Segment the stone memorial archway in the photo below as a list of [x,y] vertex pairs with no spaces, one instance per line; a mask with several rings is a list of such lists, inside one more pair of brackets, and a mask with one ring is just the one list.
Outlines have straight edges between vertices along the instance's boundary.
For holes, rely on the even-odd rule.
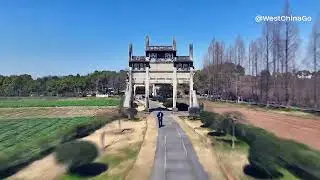
[[173,100],[173,110],[177,110],[176,106],[177,98],[177,88],[178,84],[189,84],[189,107],[198,107],[196,99],[196,93],[193,87],[194,66],[193,65],[193,46],[191,43],[189,46],[189,56],[177,56],[176,42],[174,38],[172,45],[167,46],[157,45],[149,45],[149,38],[147,35],[145,42],[145,56],[132,56],[133,48],[131,43],[129,46],[129,64],[128,79],[124,107],[131,108],[133,99],[136,93],[136,87],[141,86],[145,86],[145,110],[149,112],[149,104],[150,86],[152,86],[152,95],[156,95],[156,91],[157,85],[162,84],[171,84],[173,88],[172,94]]

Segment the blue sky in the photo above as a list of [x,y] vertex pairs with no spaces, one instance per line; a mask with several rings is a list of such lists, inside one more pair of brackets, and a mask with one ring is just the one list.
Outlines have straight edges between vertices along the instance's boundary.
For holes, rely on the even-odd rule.
[[[144,38],[148,33],[151,38],[151,44],[172,44],[172,36],[176,37],[179,55],[188,55],[188,43],[194,43],[195,63],[199,69],[202,65],[202,58],[212,37],[223,40],[227,43],[232,43],[237,35],[241,34],[246,43],[260,35],[262,26],[254,21],[255,15],[281,15],[284,1],[280,0],[199,0],[192,1],[184,0],[165,0],[153,1],[147,0],[141,1],[135,0],[26,0],[0,0],[0,74],[5,75],[28,73],[35,77],[50,75],[85,74],[97,70],[118,70],[127,68],[128,54],[128,43],[133,42],[134,55],[144,55]],[[290,0],[294,15],[305,15],[315,17],[320,13],[320,0]],[[312,23],[299,23],[301,37],[305,45],[311,30]]]

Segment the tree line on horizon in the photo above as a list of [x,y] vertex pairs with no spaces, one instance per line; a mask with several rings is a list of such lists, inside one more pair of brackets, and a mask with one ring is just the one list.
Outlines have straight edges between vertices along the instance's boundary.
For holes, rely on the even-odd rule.
[[[241,99],[254,102],[266,104],[275,104],[288,106],[311,107],[320,107],[320,61],[320,16],[313,20],[313,24],[306,53],[299,63],[297,57],[301,51],[301,39],[299,33],[298,22],[288,21],[284,22],[276,21],[263,23],[260,37],[250,42],[247,47],[241,35],[238,35],[233,44],[227,45],[221,40],[213,39],[210,44],[206,55],[203,61],[203,69],[197,71],[195,78],[195,83],[196,87],[200,93],[209,95],[214,98],[229,100],[236,100]],[[292,11],[288,0],[285,0],[285,4],[282,15],[290,16]]]
[[27,74],[19,75],[4,76],[0,75],[0,96],[21,96],[19,97],[28,96],[79,96],[94,95],[98,93],[104,94],[111,93],[112,90],[114,94],[119,94],[125,89],[127,76],[126,71],[122,70],[118,72],[114,71],[96,71],[92,73],[85,75],[81,75],[53,76],[47,76],[35,79],[32,78],[32,76]]

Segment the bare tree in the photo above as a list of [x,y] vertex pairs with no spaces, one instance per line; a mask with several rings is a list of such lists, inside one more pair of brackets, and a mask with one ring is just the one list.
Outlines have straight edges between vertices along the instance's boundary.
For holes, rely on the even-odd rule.
[[[287,21],[281,22],[265,23],[262,30],[262,36],[251,42],[248,47],[248,59],[244,42],[239,34],[233,44],[225,45],[223,41],[212,41],[208,49],[208,53],[205,57],[204,70],[200,79],[205,83],[205,87],[209,87],[211,94],[219,95],[224,98],[229,99],[238,99],[238,97],[253,99],[257,102],[278,102],[278,104],[294,105],[307,107],[320,106],[319,102],[320,86],[319,80],[320,74],[319,68],[320,50],[320,19],[315,22],[310,39],[308,55],[306,59],[312,66],[314,72],[302,69],[296,61],[298,54],[300,40],[299,37],[299,30],[296,23],[287,19]],[[283,12],[283,16],[291,16],[291,11],[288,0],[285,0],[285,4]]]
[[249,45],[248,56],[248,73],[251,77],[250,81],[251,87],[251,98],[254,97],[254,86],[255,88],[254,84],[255,82],[254,75],[254,71],[255,55],[255,49],[256,51],[255,42],[253,41],[251,41]]
[[208,76],[209,82],[209,89],[208,93],[210,96],[210,94],[212,95],[213,94],[214,82],[214,70],[215,69],[211,68],[215,58],[214,49],[215,40],[214,37],[210,44],[208,50],[209,61],[208,72],[209,78]]
[[280,37],[281,26],[281,22],[274,22],[272,28],[272,42],[271,46],[272,50],[273,68],[273,86],[274,96],[277,100],[278,103],[280,103],[280,88],[281,84],[279,81],[280,67],[281,57],[282,59],[281,53],[282,45]]
[[[241,36],[239,34],[236,40],[235,47],[235,51],[236,55],[235,64],[239,66],[243,66],[245,58],[245,47],[244,42]],[[238,103],[239,91],[240,88],[239,83],[239,73],[236,73],[236,93],[237,101]]]
[[[290,63],[293,64],[295,63],[295,59],[297,48],[298,50],[299,42],[299,35],[298,28],[295,22],[291,21],[285,21],[283,25],[284,30],[283,34],[284,46],[284,55],[285,75],[285,101],[288,106],[289,102],[289,89],[290,73],[289,68]],[[285,0],[285,5],[283,14],[286,16],[290,16],[292,13],[290,7],[289,1]]]
[[269,66],[270,64],[270,50],[272,38],[271,36],[272,34],[272,24],[268,22],[266,22],[263,27],[263,39],[264,57],[265,66],[264,71],[264,75],[263,77],[261,73],[261,80],[264,82],[260,82],[264,84],[263,87],[265,94],[265,102],[268,103],[269,92],[269,88],[270,70]]
[[318,85],[318,81],[317,72],[319,68],[320,64],[319,62],[320,56],[320,17],[318,16],[312,28],[312,31],[311,36],[309,42],[309,49],[308,47],[309,53],[308,52],[310,58],[311,57],[313,60],[313,78],[314,82],[313,91],[313,96],[315,106],[319,106],[320,104],[316,102],[318,102],[318,90],[319,92]]

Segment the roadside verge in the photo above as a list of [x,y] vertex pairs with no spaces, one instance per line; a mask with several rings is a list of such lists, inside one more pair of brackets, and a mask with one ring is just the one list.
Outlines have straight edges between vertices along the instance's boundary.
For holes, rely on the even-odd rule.
[[173,116],[174,120],[176,120],[176,121],[185,132],[192,143],[194,149],[197,155],[200,162],[209,176],[209,179],[226,179],[222,173],[221,174],[221,169],[220,169],[218,160],[213,151],[210,145],[211,144],[207,142],[207,138],[206,138],[199,134],[195,132],[193,128],[192,128],[184,122],[179,117],[175,116]]
[[129,172],[126,178],[128,180],[147,180],[149,179],[151,175],[154,162],[155,153],[156,149],[156,144],[157,140],[158,130],[156,123],[156,121],[152,113],[147,117],[147,130],[140,151],[136,160],[135,163],[132,168]]

